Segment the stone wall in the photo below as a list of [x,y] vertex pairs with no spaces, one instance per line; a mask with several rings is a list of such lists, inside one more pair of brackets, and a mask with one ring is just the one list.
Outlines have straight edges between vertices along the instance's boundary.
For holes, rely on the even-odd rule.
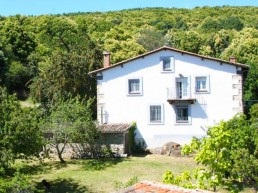
[[[65,159],[76,159],[85,157],[86,158],[91,158],[91,154],[89,154],[86,156],[82,156],[83,149],[80,144],[73,143],[71,144],[67,144],[63,152],[62,157]],[[114,144],[104,145],[106,144],[99,146],[99,148],[100,152],[102,148],[103,151],[105,148],[109,148],[113,152],[114,156],[119,157],[123,157],[128,156],[124,154],[124,145],[122,144]],[[51,145],[47,145],[46,148],[50,158],[58,159],[58,155],[55,146]],[[60,144],[59,146],[60,150],[63,146],[63,144]]]
[[242,88],[242,76],[238,74],[239,75],[233,75],[232,78],[232,82],[233,94],[232,98],[234,103],[233,111],[237,113],[239,113],[243,112],[243,102],[242,91],[243,93]]

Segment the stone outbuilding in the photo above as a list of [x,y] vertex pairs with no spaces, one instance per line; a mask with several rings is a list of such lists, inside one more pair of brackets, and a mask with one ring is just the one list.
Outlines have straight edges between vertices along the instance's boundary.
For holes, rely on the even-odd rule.
[[119,155],[126,154],[131,154],[131,151],[129,145],[129,131],[132,126],[131,124],[127,123],[115,123],[111,124],[102,124],[100,127],[100,129],[102,133],[102,144],[105,145],[112,150],[115,154]]

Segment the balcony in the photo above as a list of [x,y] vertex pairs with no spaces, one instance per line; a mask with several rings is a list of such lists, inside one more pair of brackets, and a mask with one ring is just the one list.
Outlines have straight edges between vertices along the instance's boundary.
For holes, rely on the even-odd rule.
[[188,90],[189,89],[184,90],[184,92],[181,90],[177,89],[167,88],[167,102],[170,104],[194,104],[196,102],[196,98],[192,97]]

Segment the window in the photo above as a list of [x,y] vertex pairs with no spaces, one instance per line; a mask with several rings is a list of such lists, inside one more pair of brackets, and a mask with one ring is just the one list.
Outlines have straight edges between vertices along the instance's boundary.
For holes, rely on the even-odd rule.
[[152,124],[163,124],[163,105],[157,104],[158,105],[154,104],[156,105],[150,105],[149,108],[149,123]]
[[165,72],[173,72],[174,70],[174,57],[161,57],[162,71]]
[[141,95],[142,93],[142,82],[141,78],[132,78],[128,79],[128,94],[131,95]]
[[176,123],[189,123],[190,121],[189,110],[188,105],[179,105],[177,106],[176,107]]
[[196,76],[195,79],[195,88],[196,92],[209,92],[209,76]]
[[188,79],[187,77],[183,77],[181,78],[176,78],[176,93],[177,99],[183,99],[188,98],[188,92],[189,94],[188,88],[189,90],[188,85]]
[[129,93],[131,94],[135,93],[133,94],[139,94],[140,92],[140,80],[138,79],[130,79],[129,82]]
[[197,91],[202,90],[206,90],[206,77],[197,77],[196,80],[196,89]]

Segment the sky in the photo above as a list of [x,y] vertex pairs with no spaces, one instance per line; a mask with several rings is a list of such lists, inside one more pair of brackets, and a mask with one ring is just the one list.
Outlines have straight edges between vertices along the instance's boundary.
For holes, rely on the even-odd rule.
[[0,16],[7,16],[19,14],[24,15],[31,15],[54,14],[72,13],[83,12],[94,12],[98,11],[101,12],[121,10],[125,9],[138,8],[153,7],[157,7],[174,8],[172,7],[181,8],[186,8],[190,9],[199,6],[199,7],[206,6],[221,6],[225,5],[236,6],[258,6],[258,0],[0,0]]

